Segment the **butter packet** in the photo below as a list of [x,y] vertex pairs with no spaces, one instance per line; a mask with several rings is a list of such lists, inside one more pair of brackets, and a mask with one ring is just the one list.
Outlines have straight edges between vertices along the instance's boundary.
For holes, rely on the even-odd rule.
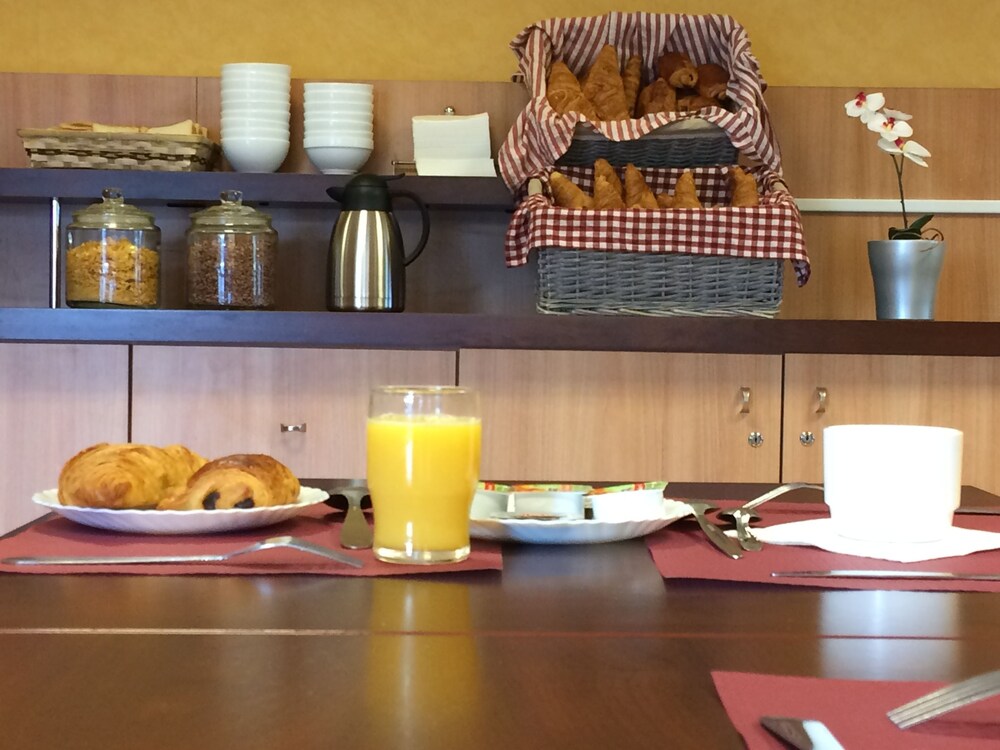
[[477,483],[477,490],[501,492],[512,492],[512,486],[493,482],[487,482],[481,481]]
[[590,492],[593,486],[582,484],[554,483],[548,483],[532,484],[514,484],[511,489],[516,492]]

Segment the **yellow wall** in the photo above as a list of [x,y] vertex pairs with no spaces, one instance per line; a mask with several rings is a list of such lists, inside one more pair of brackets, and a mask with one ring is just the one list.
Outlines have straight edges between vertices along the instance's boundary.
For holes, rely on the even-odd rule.
[[507,44],[520,29],[542,18],[601,14],[609,10],[731,14],[746,27],[766,79],[773,85],[872,87],[918,86],[991,88],[1000,86],[1000,45],[994,36],[1000,27],[1000,2],[989,0],[701,0],[612,4],[590,0],[239,0],[30,0],[0,0],[0,70],[14,72],[55,72],[172,75],[217,75],[221,63],[236,61],[278,61],[292,63],[295,78],[506,81],[516,64]]

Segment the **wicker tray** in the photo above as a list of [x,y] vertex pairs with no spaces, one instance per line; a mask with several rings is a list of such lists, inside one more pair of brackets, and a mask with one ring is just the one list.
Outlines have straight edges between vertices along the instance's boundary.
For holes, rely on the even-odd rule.
[[142,133],[98,133],[83,131],[67,131],[43,129],[19,129],[18,134],[22,140],[32,168],[72,168],[177,171],[206,171],[212,168],[219,156],[219,146],[201,135],[177,135]]
[[570,147],[555,163],[559,166],[592,166],[596,159],[604,158],[614,166],[622,167],[630,163],[640,168],[696,167],[738,163],[739,151],[732,144],[726,132],[719,126],[699,118],[690,118],[669,123],[637,139],[617,141],[609,139],[586,123],[577,124]]
[[747,259],[729,256],[657,253],[602,252],[553,247],[540,249],[538,255],[537,309],[541,312],[563,314],[629,314],[657,316],[755,316],[771,318],[777,314],[782,300],[783,262],[775,259]]

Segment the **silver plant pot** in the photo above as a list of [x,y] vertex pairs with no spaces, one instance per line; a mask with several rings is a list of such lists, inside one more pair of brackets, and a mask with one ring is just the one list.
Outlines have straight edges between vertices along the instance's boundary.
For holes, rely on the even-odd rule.
[[932,240],[877,240],[868,242],[868,254],[874,287],[877,319],[900,319],[933,320],[938,282],[945,252],[945,242]]

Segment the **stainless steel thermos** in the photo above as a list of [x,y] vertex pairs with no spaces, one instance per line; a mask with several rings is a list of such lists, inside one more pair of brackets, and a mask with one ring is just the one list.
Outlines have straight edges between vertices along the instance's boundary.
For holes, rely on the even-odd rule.
[[[429,234],[429,215],[427,207],[419,197],[407,191],[398,190],[390,191],[387,184],[388,178],[370,174],[359,174],[350,180],[344,188],[328,188],[327,194],[341,205],[341,211],[333,230],[329,247],[327,277],[327,309],[334,311],[403,311],[405,302],[405,266],[417,258],[426,244]],[[417,245],[409,256],[405,255],[401,232],[392,211],[392,203],[397,197],[414,201],[421,213],[422,233]]]

